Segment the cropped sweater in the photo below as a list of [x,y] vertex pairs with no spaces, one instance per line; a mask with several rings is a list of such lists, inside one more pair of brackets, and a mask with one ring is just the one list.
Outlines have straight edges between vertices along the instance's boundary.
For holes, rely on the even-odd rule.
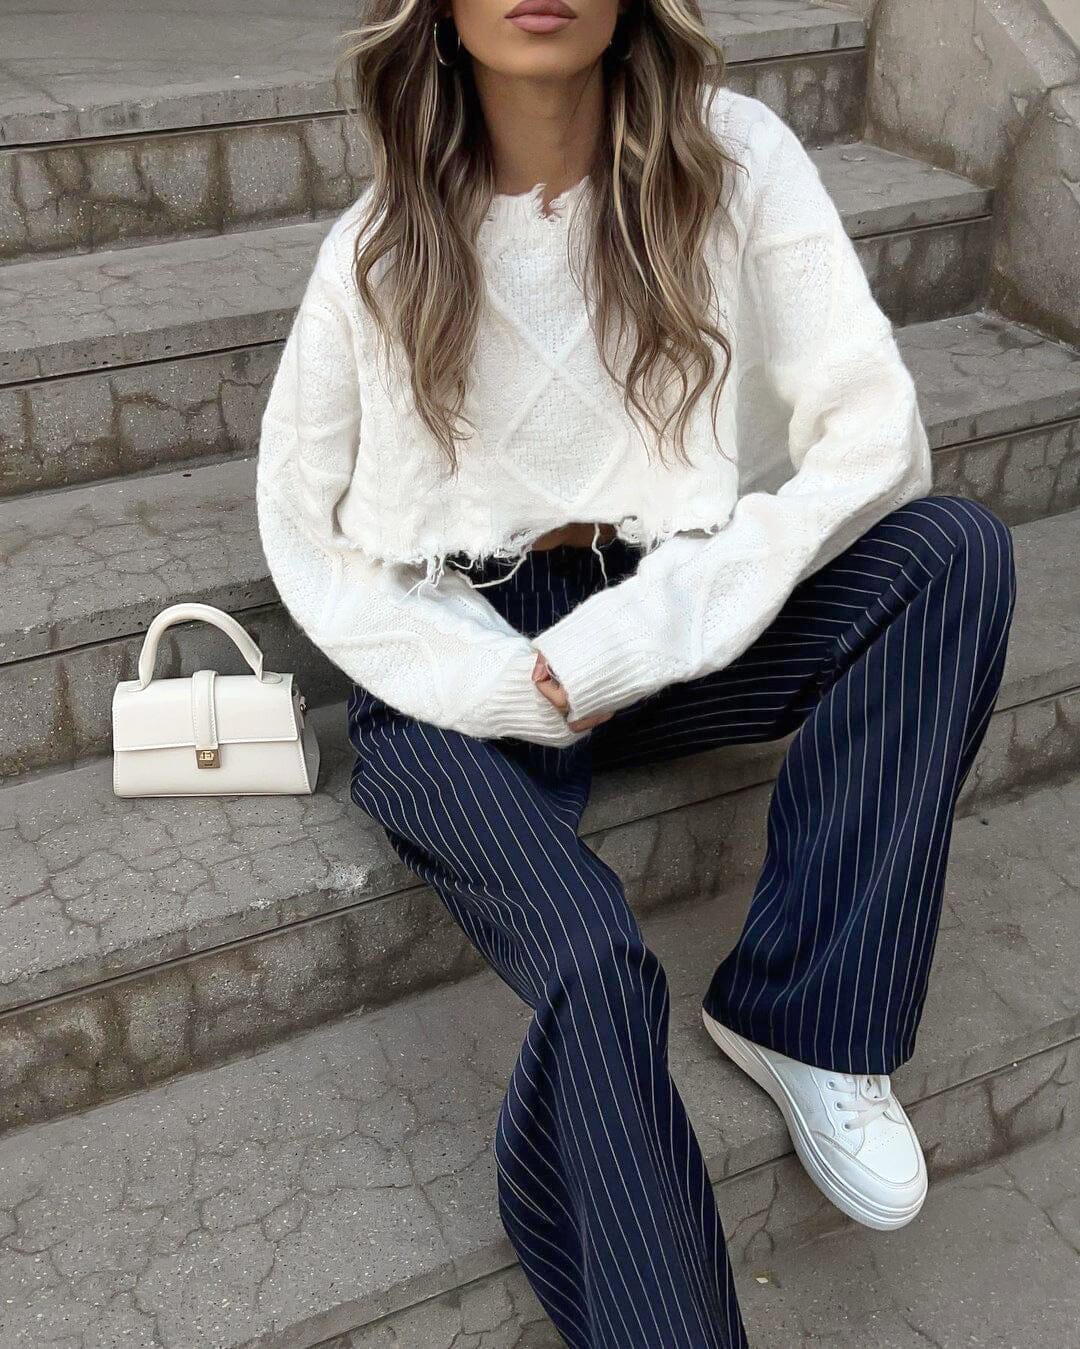
[[[930,452],[911,377],[818,169],[791,128],[760,100],[722,87],[712,101],[710,128],[747,172],[729,170],[723,215],[711,228],[706,257],[733,357],[712,424],[709,390],[698,402],[684,443],[690,464],[650,447],[599,357],[582,293],[570,272],[572,209],[591,180],[577,182],[542,212],[542,184],[522,195],[495,195],[476,241],[485,283],[477,349],[464,411],[476,433],[461,446],[456,476],[412,405],[404,363],[385,358],[350,271],[366,190],[333,222],[322,243],[275,373],[261,425],[256,492],[260,536],[272,578],[292,618],[348,677],[405,714],[466,734],[565,745],[582,738],[567,722],[622,708],[662,688],[725,667],[770,623],[796,584],[842,551],[885,514],[931,488]],[[514,629],[450,557],[514,559],[543,533],[571,521],[610,522],[644,553],[632,574],[602,587],[532,641]],[[569,695],[568,717],[551,705],[530,678],[539,648]]]

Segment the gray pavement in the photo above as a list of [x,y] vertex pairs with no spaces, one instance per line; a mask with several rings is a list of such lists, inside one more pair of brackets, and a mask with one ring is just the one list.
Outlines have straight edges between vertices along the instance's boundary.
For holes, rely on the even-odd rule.
[[[17,262],[0,269],[0,384],[125,365],[137,360],[174,359],[232,345],[283,337],[330,220],[313,222],[274,225],[197,238],[150,242],[139,247]],[[923,227],[976,221],[988,215],[990,194],[965,179],[866,143],[825,146],[812,155],[853,239],[902,232],[908,254],[917,249]],[[1056,357],[1045,355],[1046,375],[1069,370],[1068,352],[1061,348]],[[169,165],[169,190],[176,191],[177,169]],[[137,198],[143,187],[137,180],[128,185]]]
[[[1076,1349],[1080,1336],[1080,1140],[1074,1137],[1038,1146],[934,1189],[918,1219],[899,1233],[881,1234],[854,1227],[787,1252],[776,1260],[740,1269],[736,1275],[751,1349],[1032,1349]],[[432,1300],[366,1328],[322,1343],[323,1349],[564,1349],[518,1270],[475,1282],[454,1294]]]
[[[68,1343],[87,1349],[123,1344],[188,1349],[256,1344],[311,1345],[509,1269],[513,1256],[497,1217],[490,1141],[495,1114],[527,1022],[528,1011],[493,974],[486,973],[368,1012],[355,1014],[246,1058],[0,1139],[0,1344],[9,1349]],[[1038,793],[958,822],[934,979],[915,1059],[896,1075],[898,1092],[911,1108],[936,1181],[1035,1142],[1080,1131],[1080,989],[1076,985],[1080,785]],[[838,1216],[794,1165],[786,1132],[770,1101],[718,1055],[699,1022],[700,992],[737,928],[740,907],[731,896],[649,915],[645,930],[666,968],[672,991],[671,1064],[711,1170],[735,1259],[772,1270],[787,1248],[838,1226]],[[165,1008],[138,1032],[169,1053],[170,1026]],[[218,1015],[232,1015],[228,983],[216,990]],[[978,1251],[967,1246],[959,1252],[975,1276]]]
[[[21,0],[0,18],[0,532],[11,579],[0,602],[1,772],[14,779],[0,795],[0,1171],[0,1349],[313,1349],[555,1349],[555,1338],[523,1279],[496,1214],[490,1130],[528,1016],[348,800],[340,675],[290,626],[269,585],[253,531],[251,459],[265,390],[319,238],[371,172],[368,151],[344,107],[333,65],[356,0]],[[1022,179],[1012,199],[966,179],[860,140],[882,77],[932,125],[939,92],[978,135],[993,121],[966,91],[932,89],[883,28],[869,64],[860,10],[786,0],[705,0],[706,23],[724,47],[731,86],[768,102],[809,146],[912,371],[935,454],[935,488],[985,500],[1014,526],[1022,589],[1004,689],[956,819],[937,962],[916,1057],[895,1076],[928,1153],[932,1195],[917,1223],[888,1237],[848,1225],[805,1178],[772,1105],[721,1058],[701,1028],[697,1003],[712,966],[733,939],[756,867],[778,744],[714,754],[598,782],[584,825],[590,842],[620,874],[672,982],[672,1062],[715,1182],[755,1349],[1080,1348],[1080,955],[1076,917],[1080,895],[1080,352],[984,309],[1001,213],[1033,271],[1055,277],[1071,229],[1029,230],[1045,197]],[[310,799],[119,802],[108,787],[109,695],[129,675],[147,618],[178,598],[207,598],[235,610],[279,668],[300,670],[328,749],[325,789]],[[162,651],[163,674],[231,660],[216,636],[184,629]],[[1034,102],[1061,136],[1076,125],[1071,106],[1052,97]],[[1006,43],[981,48],[976,76],[1001,80]],[[933,0],[891,7],[893,24],[930,22]],[[1058,182],[1058,153],[1033,160]]]
[[[327,73],[340,50],[339,37],[356,19],[355,0],[317,0],[299,7],[290,0],[180,0],[93,0],[25,0],[4,14],[4,43],[0,60],[0,146],[209,124],[213,121],[241,121],[325,111],[340,105]],[[853,13],[784,0],[707,0],[704,8],[731,61],[863,45],[863,24]]]

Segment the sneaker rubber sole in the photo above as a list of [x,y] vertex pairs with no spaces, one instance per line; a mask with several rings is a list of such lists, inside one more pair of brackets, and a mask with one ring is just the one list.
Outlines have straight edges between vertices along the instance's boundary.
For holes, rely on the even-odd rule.
[[781,1112],[789,1131],[797,1156],[813,1182],[838,1209],[857,1222],[877,1230],[890,1231],[905,1226],[918,1214],[924,1202],[926,1189],[916,1203],[901,1209],[883,1207],[852,1190],[828,1165],[820,1152],[795,1100],[767,1060],[752,1044],[736,1037],[702,1008],[702,1016],[706,1031],[722,1052],[740,1068],[769,1095]]

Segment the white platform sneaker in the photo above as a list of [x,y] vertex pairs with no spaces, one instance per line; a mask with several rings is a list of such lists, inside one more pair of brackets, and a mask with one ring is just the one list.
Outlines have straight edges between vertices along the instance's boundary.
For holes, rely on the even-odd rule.
[[810,1177],[833,1204],[856,1221],[875,1229],[890,1230],[906,1225],[919,1212],[927,1193],[927,1174],[921,1147],[905,1111],[892,1093],[888,1075],[852,1075],[813,1067],[745,1039],[702,1011],[703,1021],[710,1036],[725,1054],[770,1095],[783,1114],[797,1154]]

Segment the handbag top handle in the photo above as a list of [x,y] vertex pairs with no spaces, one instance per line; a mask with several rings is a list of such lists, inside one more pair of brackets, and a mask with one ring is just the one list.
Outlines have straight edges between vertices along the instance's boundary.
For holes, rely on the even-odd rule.
[[[138,664],[138,688],[143,691],[152,680],[155,666],[159,641],[164,632],[172,625],[189,620],[201,620],[214,625],[231,638],[258,679],[264,681],[263,652],[244,628],[228,613],[211,605],[195,602],[173,604],[159,612],[148,627],[140,653]],[[277,682],[280,677],[267,675],[267,682]]]

